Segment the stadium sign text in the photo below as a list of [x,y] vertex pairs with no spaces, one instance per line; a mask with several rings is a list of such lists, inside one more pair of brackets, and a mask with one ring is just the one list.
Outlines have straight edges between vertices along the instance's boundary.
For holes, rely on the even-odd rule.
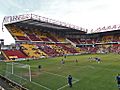
[[25,14],[23,15],[10,16],[5,16],[3,20],[3,23],[8,24],[6,23],[11,23],[23,20],[30,19],[30,14]]
[[119,30],[120,29],[120,25],[114,25],[112,26],[108,26],[100,27],[95,30],[93,30],[92,28],[91,33],[102,32],[111,31],[115,30]]
[[59,25],[65,27],[79,30],[87,32],[86,31],[88,30],[81,27],[71,24],[63,22],[56,20],[51,19],[37,15],[33,14],[23,14],[23,15],[9,16],[5,16],[3,20],[3,23],[6,24],[13,23],[25,20],[30,19],[41,21],[54,24]]

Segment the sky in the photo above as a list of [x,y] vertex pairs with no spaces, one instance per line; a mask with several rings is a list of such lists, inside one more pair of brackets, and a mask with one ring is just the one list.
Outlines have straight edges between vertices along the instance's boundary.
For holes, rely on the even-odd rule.
[[2,19],[3,21],[4,16],[9,16],[18,15],[22,14],[31,13],[46,17],[69,23],[75,25],[85,28],[89,30],[94,29],[100,27],[107,26],[111,25],[120,24],[120,19],[119,21],[120,14],[119,10],[120,8],[120,4],[119,6],[120,0],[0,0],[0,35],[0,39],[5,39],[5,44],[15,43],[9,32],[8,33],[5,29],[3,33],[1,28],[2,24]]

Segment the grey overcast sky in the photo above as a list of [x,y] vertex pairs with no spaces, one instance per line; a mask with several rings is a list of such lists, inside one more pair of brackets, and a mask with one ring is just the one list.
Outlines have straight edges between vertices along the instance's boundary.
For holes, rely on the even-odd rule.
[[3,19],[4,16],[15,15],[30,13],[36,14],[42,16],[43,16],[54,19],[70,23],[76,25],[80,26],[81,27],[89,29],[89,30],[100,27],[105,26],[117,24],[120,24],[120,19],[119,21],[120,13],[119,11],[120,7],[120,0],[0,0],[0,37],[1,38],[5,39],[5,42],[6,44],[14,42],[13,41],[13,40],[9,33],[6,31],[2,32],[1,27],[1,23]]

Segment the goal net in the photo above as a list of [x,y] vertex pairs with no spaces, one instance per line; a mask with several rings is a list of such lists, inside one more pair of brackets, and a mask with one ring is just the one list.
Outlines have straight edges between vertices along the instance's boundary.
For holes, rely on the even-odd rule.
[[6,74],[5,74],[7,78],[16,82],[20,84],[23,84],[29,81],[31,81],[31,72],[30,65],[18,63],[12,62],[10,63],[6,63]]

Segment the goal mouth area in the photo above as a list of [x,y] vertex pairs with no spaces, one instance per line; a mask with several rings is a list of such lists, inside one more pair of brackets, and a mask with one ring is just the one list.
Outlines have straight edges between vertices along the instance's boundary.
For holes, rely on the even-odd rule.
[[[25,79],[26,81],[31,81],[31,68],[30,68],[30,65],[27,64],[15,63],[14,62],[11,62],[11,63],[6,63],[6,70],[5,70],[5,76],[10,79],[15,80],[16,81],[15,79],[17,79],[17,81],[20,81],[20,83],[23,82]],[[21,78],[22,80],[18,79]],[[23,80],[23,81],[22,80]]]

